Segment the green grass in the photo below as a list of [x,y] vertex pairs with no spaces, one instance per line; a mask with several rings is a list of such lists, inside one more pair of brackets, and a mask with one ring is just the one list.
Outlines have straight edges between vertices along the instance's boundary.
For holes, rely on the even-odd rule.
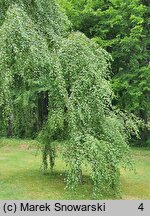
[[123,199],[144,199],[150,199],[150,148],[134,148],[132,149],[134,158],[136,173],[127,171],[126,172],[122,172],[121,180],[122,184],[123,195]]
[[[0,200],[16,199],[17,200],[33,200],[31,199],[40,200],[45,199],[53,200],[62,199],[60,200],[79,199],[92,199],[91,195],[92,193],[92,185],[87,181],[82,185],[79,188],[76,194],[72,192],[65,190],[64,176],[65,170],[65,165],[60,158],[57,158],[55,169],[55,173],[52,175],[48,174],[44,174],[40,168],[41,166],[41,156],[39,151],[38,153],[35,147],[35,141],[23,140],[4,139],[0,139]],[[133,149],[133,153],[135,161],[136,173],[127,171],[122,171],[121,173],[122,195],[122,199],[150,199],[150,149],[140,148],[141,149]],[[114,197],[106,195],[103,199],[115,199]]]

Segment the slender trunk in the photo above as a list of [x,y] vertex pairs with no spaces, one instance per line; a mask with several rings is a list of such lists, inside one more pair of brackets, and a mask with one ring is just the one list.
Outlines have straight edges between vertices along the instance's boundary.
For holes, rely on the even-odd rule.
[[12,137],[13,135],[13,113],[10,113],[8,119],[8,126],[7,133],[7,137]]

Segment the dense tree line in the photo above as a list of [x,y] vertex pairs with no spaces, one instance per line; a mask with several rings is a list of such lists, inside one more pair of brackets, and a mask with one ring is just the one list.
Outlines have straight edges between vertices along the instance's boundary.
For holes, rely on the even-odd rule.
[[149,54],[150,45],[149,41],[150,28],[149,24],[150,10],[150,1],[134,0],[64,0],[58,1],[65,10],[69,18],[73,24],[74,29],[85,33],[87,37],[91,38],[110,53],[113,57],[112,68],[112,84],[115,94],[114,103],[121,109],[133,113],[144,120],[145,127],[141,128],[141,138],[138,143],[141,145],[148,144],[149,142],[150,133],[147,126],[148,126],[150,118],[150,69],[149,65],[150,59],[149,60],[150,52]]

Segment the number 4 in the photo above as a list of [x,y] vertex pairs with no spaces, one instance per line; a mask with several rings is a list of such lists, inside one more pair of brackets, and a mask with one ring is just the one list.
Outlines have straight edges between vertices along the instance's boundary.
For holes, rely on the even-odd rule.
[[143,211],[144,209],[143,203],[141,203],[138,208],[139,210]]

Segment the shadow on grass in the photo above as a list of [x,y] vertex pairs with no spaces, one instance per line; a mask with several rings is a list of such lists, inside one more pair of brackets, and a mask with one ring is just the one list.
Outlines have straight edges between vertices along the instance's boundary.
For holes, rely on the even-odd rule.
[[[65,178],[67,173],[65,171],[59,172],[61,171],[55,171],[51,174],[50,172],[46,172],[42,173],[39,169],[35,169],[29,168],[30,169],[25,169],[17,171],[16,171],[12,173],[6,177],[2,178],[1,181],[0,186],[6,189],[2,191],[0,198],[1,199],[47,199],[54,200],[52,199],[71,200],[80,200],[85,199],[89,200],[94,199],[92,195],[92,183],[89,177],[89,176],[84,175],[83,178],[83,184],[79,185],[76,191],[72,190],[67,190],[65,189],[66,185],[64,181],[64,177]],[[99,196],[98,195],[97,199],[110,199],[114,198],[109,194],[105,194],[103,197]]]

